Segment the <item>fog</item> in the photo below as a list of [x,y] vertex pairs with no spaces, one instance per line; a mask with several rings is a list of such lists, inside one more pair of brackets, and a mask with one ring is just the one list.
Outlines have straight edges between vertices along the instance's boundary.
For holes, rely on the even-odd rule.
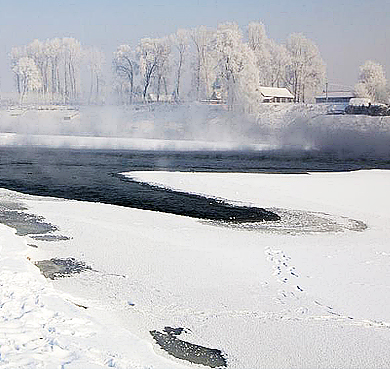
[[282,132],[280,138],[281,144],[288,147],[309,148],[334,154],[342,158],[390,158],[390,117],[348,116],[325,116],[323,117],[316,117],[311,120],[303,119],[301,120],[297,119],[286,127]]
[[144,104],[128,106],[83,106],[78,108],[49,106],[31,107],[17,107],[0,110],[0,130],[3,134],[3,144],[28,144],[51,146],[100,148],[171,149],[189,150],[196,149],[226,149],[258,144],[261,137],[261,130],[252,117],[243,118],[242,114],[227,111],[224,106],[211,106],[195,103],[178,105],[168,104]]
[[210,105],[193,103],[180,105],[166,104],[158,104],[123,106],[83,106],[78,108],[45,106],[37,107],[3,107],[0,111],[0,145],[16,145],[102,149],[179,150],[251,150],[316,151],[328,153],[343,158],[390,158],[390,117],[376,117],[352,115],[327,115],[325,105],[282,104],[263,104],[257,114],[244,114],[239,111],[229,111],[222,105]]

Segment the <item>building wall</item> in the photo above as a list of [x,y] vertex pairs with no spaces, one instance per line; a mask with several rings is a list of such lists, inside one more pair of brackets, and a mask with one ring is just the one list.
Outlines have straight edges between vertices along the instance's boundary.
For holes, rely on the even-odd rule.
[[353,97],[349,96],[344,96],[342,97],[327,97],[329,98],[323,97],[316,97],[316,103],[344,103],[348,104],[350,100]]

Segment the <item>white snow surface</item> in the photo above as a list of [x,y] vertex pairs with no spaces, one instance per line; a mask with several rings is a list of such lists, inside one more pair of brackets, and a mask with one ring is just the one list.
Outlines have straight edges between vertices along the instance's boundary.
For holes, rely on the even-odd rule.
[[[18,236],[8,227],[0,226],[1,270],[0,368],[97,368],[104,367],[127,368],[153,368],[200,367],[172,357],[154,345],[149,331],[167,326],[188,328],[179,338],[199,345],[222,350],[231,368],[390,368],[390,293],[390,226],[389,170],[372,170],[347,173],[275,174],[150,172],[132,172],[125,175],[137,180],[184,191],[221,198],[235,203],[282,209],[283,215],[298,210],[298,216],[314,222],[323,219],[342,225],[332,231],[282,232],[272,227],[233,227],[186,217],[109,205],[30,196],[2,190],[1,198],[28,206],[28,212],[40,215],[60,229],[57,233],[71,237],[70,241],[46,242]],[[94,269],[74,276],[47,282],[27,257],[36,260],[71,257],[84,261]],[[343,219],[365,222],[367,229],[343,227]]]
[[[84,310],[78,299],[57,289],[43,277],[30,260],[26,240],[16,235],[14,230],[4,225],[0,226],[0,367],[9,369],[44,368],[57,368],[92,369],[112,367],[117,368],[180,368],[184,367],[155,354],[151,344],[137,337],[118,325],[114,326],[106,320],[103,306],[95,306],[94,309]],[[22,198],[19,194],[1,189],[0,199],[10,201]]]

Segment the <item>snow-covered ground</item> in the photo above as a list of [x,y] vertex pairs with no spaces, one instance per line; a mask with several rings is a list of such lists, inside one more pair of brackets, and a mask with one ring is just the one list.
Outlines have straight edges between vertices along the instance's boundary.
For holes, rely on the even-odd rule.
[[[308,175],[221,173],[135,172],[127,175],[137,180],[177,189],[275,209],[283,216],[281,225],[269,223],[257,225],[232,226],[174,215],[107,205],[29,196],[3,190],[0,201],[22,203],[29,209],[24,212],[40,215],[60,229],[56,233],[72,238],[56,242],[39,241],[29,236],[16,236],[11,229],[1,225],[1,273],[0,365],[9,368],[43,367],[86,368],[109,366],[119,368],[165,368],[198,366],[171,357],[155,345],[148,331],[161,330],[166,326],[187,328],[179,338],[199,345],[222,350],[230,368],[390,368],[390,293],[390,230],[389,199],[390,170],[373,170],[347,173],[313,173]],[[47,282],[31,262],[53,257],[63,258],[72,257],[86,262],[93,269],[71,277]]]
[[[14,230],[4,225],[0,225],[0,367],[10,369],[63,368],[92,369],[112,367],[121,368],[180,368],[184,367],[155,354],[151,344],[142,340],[121,327],[105,319],[103,306],[95,306],[87,311],[76,297],[60,291],[43,277],[29,259],[29,248],[26,243],[26,239],[16,236]],[[1,203],[16,204],[28,198],[11,191],[1,190]]]

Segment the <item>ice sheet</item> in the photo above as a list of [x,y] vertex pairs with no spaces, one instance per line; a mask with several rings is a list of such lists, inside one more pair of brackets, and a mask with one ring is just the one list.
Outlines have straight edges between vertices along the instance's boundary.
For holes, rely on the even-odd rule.
[[[389,307],[390,253],[390,224],[388,188],[390,181],[390,171],[373,170],[348,173],[318,173],[308,175],[213,173],[137,172],[129,174],[132,178],[181,190],[219,197],[235,202],[283,209],[289,214],[296,213],[295,220],[310,213],[341,225],[351,219],[368,225],[363,229],[345,228],[327,230],[323,232],[270,232],[265,228],[227,227],[186,217],[101,204],[17,195],[17,200],[28,208],[27,212],[42,216],[71,239],[49,242],[24,237],[26,243],[37,245],[14,255],[15,260],[23,259],[33,276],[41,281],[45,289],[50,288],[24,256],[36,260],[73,257],[86,262],[94,270],[53,281],[53,294],[63,300],[64,295],[89,309],[64,308],[65,301],[54,306],[60,315],[66,310],[70,317],[86,314],[96,325],[90,325],[86,333],[99,337],[100,323],[110,327],[110,339],[96,344],[104,358],[108,360],[107,352],[130,363],[114,359],[109,363],[118,368],[133,367],[134,352],[128,349],[127,342],[153,345],[149,330],[162,330],[165,326],[186,328],[181,337],[184,341],[223,351],[230,368],[286,368],[385,368],[390,364],[388,345],[390,337]],[[175,365],[195,366],[172,357],[154,345],[154,351],[146,351],[138,363],[146,364],[146,357],[158,368],[161,363],[157,360],[171,360],[167,367]],[[81,346],[77,337],[69,338],[59,329],[56,339],[67,339],[71,348],[75,343],[80,360],[88,361],[95,342],[86,337]],[[33,354],[24,347],[18,354],[27,359]],[[13,245],[19,238],[5,231]],[[54,328],[61,323],[54,319]],[[130,337],[119,343],[127,333]],[[308,216],[306,222],[316,218]]]

